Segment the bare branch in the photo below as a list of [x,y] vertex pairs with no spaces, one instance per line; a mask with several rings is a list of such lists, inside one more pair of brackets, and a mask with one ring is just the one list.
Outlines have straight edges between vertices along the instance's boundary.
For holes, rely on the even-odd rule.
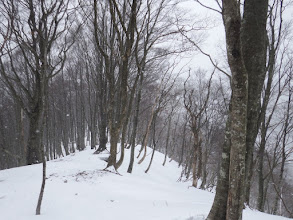
[[178,28],[179,31],[182,35],[183,36],[193,45],[204,55],[208,57],[210,61],[215,68],[216,69],[225,74],[229,79],[231,82],[231,77],[228,73],[218,66],[209,54],[205,52],[199,47],[197,43],[196,43],[189,37],[183,32],[185,31],[181,29],[183,28]]
[[[215,9],[204,4],[200,1],[199,0],[195,0],[195,2],[199,3],[199,4],[205,8],[206,8],[213,11],[218,13],[221,14],[222,14],[222,11]],[[214,0],[218,3],[217,4],[220,8],[221,10],[222,8],[218,0]]]

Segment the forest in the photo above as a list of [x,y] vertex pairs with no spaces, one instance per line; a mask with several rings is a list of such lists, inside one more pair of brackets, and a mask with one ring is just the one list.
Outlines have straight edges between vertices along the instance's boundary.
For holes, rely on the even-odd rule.
[[[247,207],[271,214],[293,218],[293,145],[293,103],[292,96],[293,56],[291,42],[293,36],[292,23],[292,0],[190,0],[94,0],[88,1],[74,0],[0,0],[0,170],[41,163],[43,164],[43,180],[36,213],[39,215],[46,181],[46,162],[69,155],[77,151],[82,151],[89,145],[95,154],[108,153],[106,170],[118,173],[122,164],[127,164],[129,173],[143,162],[148,163],[145,173],[151,172],[154,154],[158,151],[165,155],[162,165],[175,160],[182,171],[177,181],[191,181],[193,187],[216,192],[214,202],[207,220],[242,220],[242,210]],[[222,28],[225,38],[216,56],[205,49],[207,35],[217,24]],[[219,40],[217,34],[212,31],[210,37],[215,42]],[[201,64],[200,56],[208,60],[209,65]],[[129,149],[130,155],[125,161],[125,149]],[[212,17],[198,13],[207,10]],[[147,154],[151,154],[151,161],[145,161]],[[194,65],[184,61],[193,58]],[[139,158],[139,163],[134,163],[135,157]],[[134,154],[139,146],[139,155]],[[195,7],[182,7],[190,4]]]

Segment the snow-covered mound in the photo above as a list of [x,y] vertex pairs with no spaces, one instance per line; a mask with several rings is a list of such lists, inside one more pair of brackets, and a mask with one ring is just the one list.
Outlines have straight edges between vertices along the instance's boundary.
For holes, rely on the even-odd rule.
[[[106,155],[94,155],[92,150],[88,148],[84,151],[59,159],[47,163],[47,179],[40,217],[34,215],[41,183],[42,165],[34,165],[0,171],[0,220],[7,220],[115,220],[119,219],[125,220],[203,220],[208,213],[213,201],[214,194],[190,187],[190,183],[177,182],[181,171],[176,162],[166,163],[165,167],[161,166],[165,156],[158,152],[155,153],[154,160],[151,169],[146,175],[145,171],[150,159],[150,153],[141,165],[135,164],[132,175],[127,172],[130,151],[126,150],[125,162],[119,170],[120,175],[103,171],[107,163],[101,159]],[[244,210],[244,220],[285,220],[286,218],[273,216],[250,210]]]

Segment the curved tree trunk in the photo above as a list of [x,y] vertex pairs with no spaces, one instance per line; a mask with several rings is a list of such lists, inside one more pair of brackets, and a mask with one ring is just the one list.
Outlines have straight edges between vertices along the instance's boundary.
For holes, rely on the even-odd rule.
[[[137,131],[138,122],[139,118],[138,119],[139,114],[141,98],[142,89],[142,85],[144,77],[143,72],[142,72],[140,76],[140,81],[139,88],[137,93],[136,102],[135,113],[133,121],[133,125],[131,139],[131,148],[130,161],[127,172],[130,173],[132,172],[134,162],[135,152],[135,143]],[[138,156],[139,158],[139,155]]]
[[156,134],[155,136],[156,132],[156,124],[157,112],[156,112],[154,117],[153,126],[153,136],[152,134],[153,138],[152,136],[153,142],[153,149],[150,161],[148,166],[146,170],[145,169],[145,173],[147,173],[149,171],[153,161],[154,156],[156,149]]
[[124,150],[125,146],[126,136],[127,131],[130,118],[130,117],[132,110],[132,106],[135,93],[139,77],[139,74],[136,75],[135,81],[132,88],[128,105],[128,109],[127,110],[125,122],[124,122],[122,130],[121,147],[121,156],[116,165],[117,169],[121,166],[124,159]]

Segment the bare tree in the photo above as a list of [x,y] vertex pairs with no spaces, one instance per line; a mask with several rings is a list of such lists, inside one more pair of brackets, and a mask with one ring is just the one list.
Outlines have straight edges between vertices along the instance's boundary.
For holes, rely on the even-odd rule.
[[[49,80],[61,71],[65,61],[64,56],[68,49],[68,39],[64,38],[59,45],[59,50],[55,51],[56,40],[63,36],[65,31],[68,27],[67,13],[66,9],[69,3],[64,1],[58,2],[52,2],[44,7],[44,1],[38,6],[32,1],[19,2],[9,1],[4,1],[4,5],[6,12],[10,19],[13,43],[10,44],[5,55],[6,59],[2,55],[1,64],[1,74],[11,93],[15,99],[20,105],[29,118],[30,124],[29,136],[27,143],[27,164],[32,164],[41,161],[40,154],[40,139],[42,135],[44,119],[44,113],[48,88]],[[22,64],[25,71],[20,76],[18,67],[13,60],[18,59]],[[58,55],[53,57],[53,52]],[[23,29],[24,25],[28,29]],[[6,63],[7,59],[11,61]]]
[[[44,1],[36,2],[31,0],[25,1],[2,1],[3,7],[11,25],[11,42],[1,57],[0,63],[1,67],[1,75],[11,94],[27,115],[29,120],[29,129],[28,138],[25,151],[27,152],[26,159],[27,164],[34,164],[43,161],[43,179],[37,207],[36,214],[39,215],[44,191],[46,175],[46,161],[42,139],[45,121],[45,110],[47,105],[49,81],[62,70],[65,60],[65,56],[70,44],[71,40],[68,39],[67,30],[71,25],[67,9],[70,1],[52,1],[48,2]],[[17,64],[15,60],[19,61]]]
[[[261,70],[265,70],[266,50],[265,46],[266,36],[266,24],[268,1],[252,1],[246,0],[244,4],[244,14],[242,19],[240,11],[240,2],[234,1],[222,0],[222,13],[225,29],[228,61],[232,75],[231,88],[232,86],[231,109],[227,129],[231,136],[231,152],[228,146],[222,153],[222,162],[220,174],[222,180],[218,182],[217,190],[222,193],[217,193],[210,213],[207,219],[238,219],[242,219],[243,204],[245,199],[244,186],[249,186],[249,182],[245,184],[245,174],[246,172],[248,177],[251,170],[251,148],[253,149],[255,138],[258,130],[253,129],[256,127],[251,120],[251,112],[255,112],[258,106],[265,73]],[[252,82],[247,76],[254,75],[258,80]],[[247,136],[247,126],[253,126],[248,128],[251,129]],[[250,144],[251,143],[246,150],[247,139]],[[257,52],[258,56],[251,56]],[[253,13],[256,9],[259,13]],[[245,157],[247,150],[248,152],[246,159]],[[249,35],[254,37],[244,37]],[[255,74],[259,67],[259,72]],[[226,179],[229,178],[229,183]],[[229,166],[228,158],[230,162]]]
[[[186,80],[184,84],[184,106],[187,112],[189,120],[189,124],[194,140],[192,163],[193,177],[193,181],[192,186],[197,187],[197,182],[201,175],[201,169],[202,165],[201,156],[201,152],[202,134],[201,129],[203,125],[207,122],[204,120],[203,114],[207,107],[210,96],[211,86],[211,82],[214,71],[210,77],[206,85],[200,81],[197,87],[198,91],[194,88],[187,89],[186,84],[189,79],[189,76]],[[203,90],[207,91],[204,96],[200,91],[205,91]]]

